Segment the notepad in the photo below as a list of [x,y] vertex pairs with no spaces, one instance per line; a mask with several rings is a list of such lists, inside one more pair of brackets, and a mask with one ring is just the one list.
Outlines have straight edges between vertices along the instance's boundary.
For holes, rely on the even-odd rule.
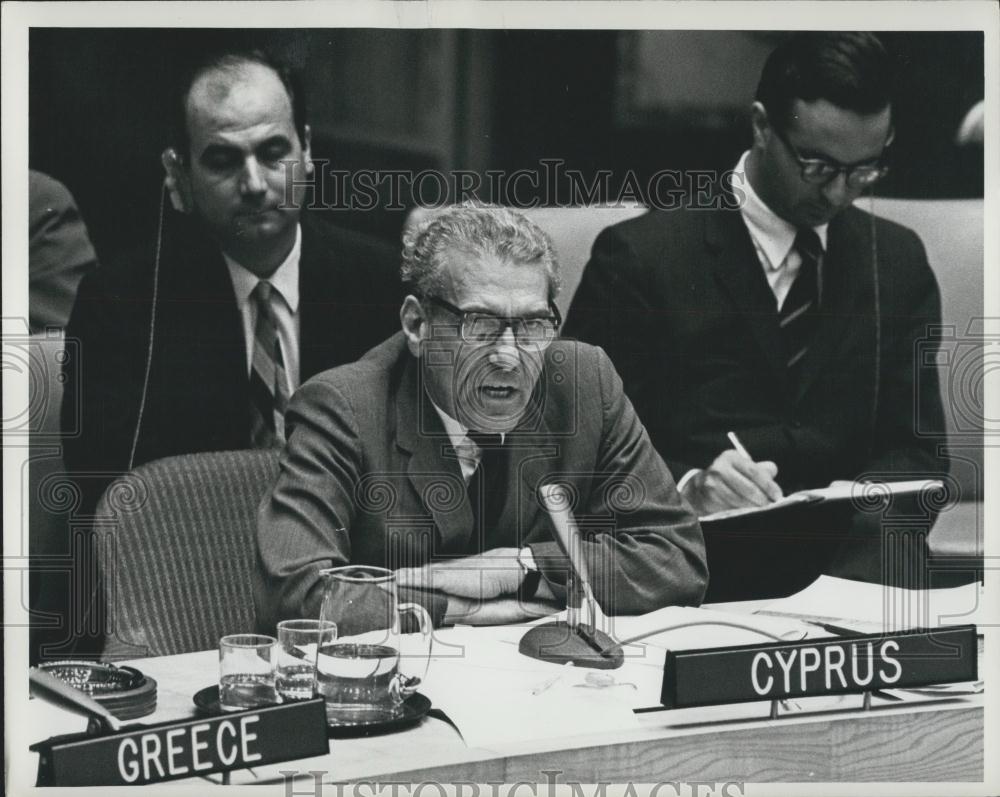
[[771,512],[790,506],[853,500],[869,505],[874,502],[905,494],[930,493],[944,490],[944,485],[940,480],[924,479],[892,482],[873,481],[867,482],[835,482],[829,486],[798,491],[763,507],[746,507],[724,510],[700,517],[702,523]]

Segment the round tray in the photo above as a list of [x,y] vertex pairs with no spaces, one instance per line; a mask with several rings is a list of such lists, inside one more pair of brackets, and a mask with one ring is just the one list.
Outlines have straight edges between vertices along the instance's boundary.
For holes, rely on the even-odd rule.
[[[415,693],[402,704],[402,709],[399,715],[387,720],[346,725],[328,725],[328,738],[349,738],[364,737],[399,731],[417,724],[426,716],[431,707],[431,701],[421,693]],[[199,690],[192,698],[200,714],[208,716],[215,716],[227,713],[219,704],[219,691],[217,684]]]

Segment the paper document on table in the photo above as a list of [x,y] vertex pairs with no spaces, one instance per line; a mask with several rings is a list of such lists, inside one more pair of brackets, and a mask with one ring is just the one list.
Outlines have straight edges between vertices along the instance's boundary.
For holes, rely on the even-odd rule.
[[915,493],[926,493],[943,490],[944,486],[940,480],[925,479],[893,482],[857,482],[847,481],[835,482],[826,487],[808,489],[793,493],[763,507],[747,507],[724,510],[700,517],[701,522],[709,522],[774,511],[788,506],[836,501],[858,500],[866,505],[874,500]]
[[668,607],[640,616],[598,618],[598,626],[619,642],[643,635],[642,641],[625,645],[623,667],[607,672],[543,662],[518,653],[518,642],[530,626],[486,627],[460,627],[436,632],[435,653],[427,679],[420,689],[456,726],[469,746],[492,748],[526,740],[636,728],[635,709],[659,708],[666,649],[681,650],[767,642],[776,639],[791,641],[825,634],[822,630],[792,618],[783,618],[689,607]]
[[521,655],[511,631],[526,632],[527,626],[520,629],[458,628],[435,632],[438,654],[432,659],[427,678],[419,689],[431,699],[433,707],[444,712],[456,727],[469,747],[493,749],[532,740],[549,739],[584,734],[634,730],[640,726],[631,706],[633,686],[619,686],[622,670],[614,671],[614,683],[607,689],[577,685],[586,683],[587,670],[547,663]]
[[998,618],[989,618],[980,585],[976,582],[952,588],[917,590],[889,587],[823,575],[807,588],[791,596],[768,604],[756,613],[766,616],[793,617],[830,625],[861,633],[877,633],[955,625],[996,623]]

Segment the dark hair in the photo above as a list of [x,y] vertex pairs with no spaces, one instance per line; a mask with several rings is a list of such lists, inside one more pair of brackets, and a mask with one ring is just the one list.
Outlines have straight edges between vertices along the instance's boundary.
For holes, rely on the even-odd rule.
[[756,98],[765,108],[773,124],[786,128],[790,122],[792,105],[795,99],[811,102],[822,98],[841,108],[863,114],[876,113],[891,104],[892,71],[889,56],[877,37],[867,32],[804,32],[793,35],[771,53],[763,67]]
[[305,147],[306,101],[299,74],[276,56],[264,50],[255,48],[251,49],[218,49],[203,55],[180,72],[175,86],[171,125],[171,142],[186,159],[189,155],[190,143],[187,125],[187,102],[192,86],[205,73],[213,71],[237,70],[245,64],[257,64],[268,68],[278,76],[289,97],[293,114],[293,121],[301,144]]

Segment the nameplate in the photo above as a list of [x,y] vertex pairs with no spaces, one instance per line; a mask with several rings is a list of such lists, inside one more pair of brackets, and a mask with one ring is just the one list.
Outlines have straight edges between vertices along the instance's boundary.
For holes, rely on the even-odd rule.
[[876,689],[916,687],[942,683],[973,681],[978,679],[978,665],[976,627],[971,625],[920,631],[810,640],[792,643],[775,643],[682,651],[667,651],[660,702],[669,709],[775,699],[864,692]]
[[324,699],[318,699],[191,720],[167,722],[125,729],[121,732],[99,736],[76,735],[57,738],[31,746],[40,753],[38,785],[75,786],[145,784],[222,772],[277,762],[323,755],[329,752]]

